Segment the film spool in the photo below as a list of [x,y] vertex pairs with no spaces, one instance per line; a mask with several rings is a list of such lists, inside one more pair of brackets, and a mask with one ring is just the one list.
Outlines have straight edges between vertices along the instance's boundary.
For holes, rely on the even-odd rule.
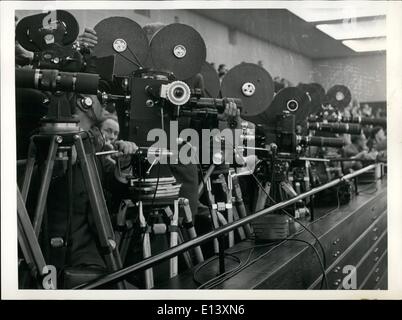
[[172,72],[178,80],[187,80],[199,73],[205,61],[206,55],[206,48],[205,43],[200,34],[194,29],[187,25],[177,23],[173,23],[164,27],[155,33],[150,42],[150,51],[152,59],[153,67],[156,70]]
[[131,19],[123,17],[110,17],[99,22],[94,28],[98,37],[98,42],[94,49],[94,55],[99,58],[101,57],[114,56],[116,60],[114,64],[114,74],[118,76],[128,75],[137,70],[145,64],[149,51],[148,39],[141,26]]
[[326,96],[326,103],[337,109],[339,111],[343,111],[344,108],[348,106],[351,101],[351,93],[349,89],[345,86],[343,85],[334,85],[327,91]]
[[220,82],[218,74],[214,67],[209,63],[208,62],[204,62],[200,72],[203,78],[204,85],[205,91],[205,96],[209,98],[217,98],[219,97],[220,89]]
[[[33,52],[42,51],[54,44],[60,44],[63,46],[67,46],[75,41],[79,32],[79,26],[77,21],[71,13],[63,10],[58,10],[54,11],[50,11],[46,13],[42,13],[26,17],[20,20],[16,27],[16,38],[20,45],[27,50]],[[48,23],[49,28],[43,24]],[[56,17],[56,21],[52,20]]]
[[280,90],[275,96],[272,102],[267,110],[266,110],[264,118],[268,127],[275,127],[276,121],[276,116],[281,114],[285,111],[295,115],[295,119],[296,123],[303,123],[307,115],[306,109],[307,109],[310,102],[308,95],[299,88],[295,87],[288,87]]
[[271,75],[263,68],[256,64],[248,63],[242,63],[229,70],[222,80],[221,89],[222,97],[238,98],[242,100],[243,105],[241,117],[257,124],[264,123],[262,116],[272,101],[274,93],[274,84]]
[[309,114],[316,114],[322,111],[322,105],[325,101],[325,91],[323,87],[319,84],[317,83],[311,83],[307,84],[299,84],[297,87],[307,94],[310,100],[310,103],[306,106],[306,110],[302,110],[305,112],[305,117]]

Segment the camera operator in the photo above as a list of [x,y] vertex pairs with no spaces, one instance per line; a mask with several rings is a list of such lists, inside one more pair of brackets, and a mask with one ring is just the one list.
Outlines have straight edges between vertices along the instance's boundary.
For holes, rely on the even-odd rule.
[[[49,239],[70,237],[70,248],[67,248],[67,252],[63,252],[57,248],[52,248],[54,253],[50,255],[55,258],[54,264],[60,268],[65,265],[72,266],[86,267],[91,266],[99,268],[104,268],[104,262],[98,250],[97,236],[90,205],[88,194],[85,186],[85,182],[80,170],[80,163],[74,161],[76,157],[75,149],[73,149],[73,213],[72,217],[68,217],[67,205],[65,195],[65,191],[67,187],[67,180],[65,172],[59,172],[58,176],[53,177],[49,190],[47,205],[47,209],[49,213]],[[120,184],[125,182],[124,176],[131,173],[131,159],[130,155],[136,151],[137,147],[133,142],[123,141],[116,140],[114,144],[115,148],[120,152],[121,156],[115,160],[119,162],[120,171],[117,170],[117,166],[113,166],[114,170],[106,167],[103,161],[97,159],[98,172],[102,182],[103,187],[112,192],[119,193],[123,188]],[[105,143],[101,132],[95,125],[103,119],[103,108],[95,96],[90,96],[93,101],[93,107],[88,111],[77,107],[77,115],[80,121],[79,125],[82,130],[88,131],[93,138],[93,141],[96,151],[100,151],[104,150]]]
[[387,149],[387,140],[385,132],[383,128],[381,127],[375,127],[369,131],[369,138],[367,144],[370,149],[370,151],[379,151],[377,152],[383,151]]
[[224,76],[225,76],[228,71],[226,64],[220,64],[217,71],[218,73],[218,75],[221,82]]
[[362,114],[360,104],[356,99],[353,99],[349,105],[344,108],[343,112],[341,112],[342,115],[346,117],[357,117],[362,116]]
[[387,159],[387,138],[384,129],[381,127],[376,127],[370,130],[369,138],[367,144],[369,148],[371,153],[374,155],[376,160],[385,162]]
[[[117,116],[113,115],[107,115],[103,121],[97,126],[100,130],[105,141],[105,149],[108,150],[114,150],[114,143],[117,141],[120,130],[119,124]],[[116,164],[116,161],[109,155],[105,156],[105,158],[107,161],[114,165]]]
[[[360,159],[370,159],[369,150],[367,146],[367,140],[364,134],[359,135],[351,135],[351,143],[344,147],[343,152],[345,157],[349,158]],[[361,169],[363,166],[362,162],[358,161],[354,161],[352,162],[348,162],[344,163],[344,170],[352,169],[355,170]]]
[[[351,138],[352,143],[344,147],[344,156],[352,159],[369,160],[374,160],[372,161],[378,160],[382,161],[386,159],[386,155],[385,150],[381,148],[377,149],[373,147],[369,147],[368,144],[369,142],[363,133],[360,135],[352,135]],[[363,163],[359,161],[354,161],[352,162],[346,162],[344,165],[344,169],[350,169],[357,170],[363,168]],[[379,140],[383,141],[385,140],[381,140],[381,133],[378,135],[380,136]]]

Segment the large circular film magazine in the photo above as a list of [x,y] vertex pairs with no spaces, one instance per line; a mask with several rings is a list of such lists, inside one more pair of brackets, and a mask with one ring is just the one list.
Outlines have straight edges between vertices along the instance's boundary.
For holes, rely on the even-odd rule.
[[[56,10],[25,17],[19,21],[16,27],[16,38],[20,45],[29,51],[35,52],[44,50],[51,44],[57,43],[59,44],[68,45],[74,42],[78,36],[79,30],[78,22],[72,14],[63,10]],[[44,39],[46,34],[52,34],[55,39],[47,44]],[[44,28],[44,22],[49,23],[49,27],[53,27],[48,29]],[[55,21],[56,28],[52,29],[54,26]]]
[[179,80],[187,80],[199,73],[206,59],[206,45],[200,34],[194,29],[187,25],[177,23],[173,23],[162,28],[152,37],[150,44],[151,55],[154,69],[157,70],[171,72]]
[[326,96],[326,102],[332,106],[333,107],[342,112],[344,108],[348,106],[351,100],[351,93],[349,89],[346,86],[342,85],[334,85],[327,91]]
[[122,76],[128,75],[142,67],[143,67],[147,59],[149,52],[148,38],[139,24],[129,18],[121,17],[110,17],[99,22],[94,29],[97,32],[98,42],[94,49],[94,55],[98,57],[115,56],[115,75]]
[[264,119],[266,120],[266,125],[270,127],[275,127],[276,121],[276,116],[281,115],[285,111],[295,115],[295,119],[296,123],[302,123],[307,116],[308,112],[308,107],[310,100],[307,94],[300,89],[296,87],[288,87],[280,90],[275,96],[272,102],[267,110],[266,110]]
[[311,83],[307,84],[301,83],[296,87],[306,93],[310,100],[310,102],[306,107],[306,109],[303,116],[307,116],[309,114],[316,114],[322,111],[322,106],[325,102],[325,90],[320,84],[316,83]]
[[241,98],[243,106],[241,116],[246,120],[259,124],[263,124],[264,122],[261,116],[265,113],[273,98],[274,92],[274,83],[270,74],[263,68],[255,64],[249,63],[242,63],[229,70],[222,80],[221,89],[222,97]]

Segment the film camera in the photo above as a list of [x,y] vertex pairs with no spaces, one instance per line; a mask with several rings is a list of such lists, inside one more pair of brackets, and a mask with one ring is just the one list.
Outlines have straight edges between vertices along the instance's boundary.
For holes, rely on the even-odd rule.
[[[281,89],[274,97],[272,101],[258,116],[258,124],[256,130],[256,154],[261,160],[256,167],[255,174],[267,190],[266,194],[259,194],[256,204],[256,208],[264,207],[267,201],[272,204],[291,198],[304,191],[308,191],[313,186],[315,181],[314,162],[322,159],[308,158],[309,147],[329,147],[340,148],[344,146],[344,140],[340,138],[320,136],[308,134],[306,119],[314,104],[319,104],[318,95],[309,94],[298,87],[289,87]],[[267,237],[271,239],[288,235],[289,231],[282,222],[287,221],[288,217],[279,212],[272,218],[275,222],[262,219],[256,222],[255,227],[258,231],[265,230],[256,237],[261,240]],[[296,219],[310,215],[313,219],[313,207],[311,199],[300,202],[288,209]],[[279,232],[272,234],[273,230],[282,230],[283,234]]]
[[[120,17],[111,17],[103,20],[95,26],[99,41],[95,49],[97,64],[97,71],[103,80],[101,86],[102,93],[101,98],[102,102],[112,101],[118,105],[117,110],[121,124],[121,135],[141,145],[149,145],[147,138],[148,132],[155,128],[168,129],[169,121],[186,117],[203,117],[207,119],[216,119],[216,115],[224,109],[227,100],[211,95],[204,97],[201,89],[190,85],[192,78],[196,77],[205,67],[206,48],[203,40],[198,32],[189,26],[177,23],[171,24],[163,27],[154,34],[149,42],[145,31],[135,22],[129,19]],[[241,108],[242,100],[236,98],[232,100]]]
[[64,129],[72,128],[71,124],[79,121],[72,116],[75,112],[75,104],[70,103],[66,92],[83,93],[97,95],[99,85],[99,76],[90,72],[94,71],[94,61],[88,48],[80,46],[76,40],[79,30],[78,23],[72,14],[62,10],[58,10],[25,17],[19,21],[16,27],[16,39],[25,49],[33,52],[32,69],[22,68],[16,68],[16,87],[24,89],[35,89],[49,93],[49,99],[45,102],[48,107],[47,115],[42,120],[42,130],[51,130],[56,122],[60,128],[61,123],[69,124]]
[[89,72],[93,71],[93,65],[90,56],[91,52],[89,48],[81,46],[76,40],[79,32],[79,27],[77,22],[73,15],[66,11],[62,10],[58,10],[29,16],[24,18],[16,25],[16,37],[18,41],[25,49],[34,53],[32,64],[34,68],[49,69],[56,69],[68,72],[78,72],[82,71]]
[[[57,288],[58,271],[55,267],[46,265],[42,250],[62,255],[65,254],[71,245],[72,232],[67,227],[65,235],[53,236],[41,227],[45,218],[45,210],[48,200],[48,193],[54,180],[54,170],[56,161],[62,165],[67,182],[64,197],[66,201],[66,215],[71,218],[74,214],[74,205],[72,201],[74,196],[73,177],[82,177],[89,201],[99,243],[104,250],[102,254],[108,271],[116,271],[122,267],[120,258],[96,163],[95,146],[99,139],[91,132],[82,130],[79,126],[79,119],[75,115],[76,97],[74,93],[97,94],[99,85],[99,75],[87,73],[91,68],[89,52],[86,48],[81,48],[73,43],[78,34],[78,26],[73,16],[65,11],[56,11],[46,14],[39,14],[24,18],[18,23],[16,32],[17,40],[25,49],[34,51],[33,69],[16,68],[16,88],[24,90],[31,89],[30,94],[46,93],[48,98],[42,102],[47,108],[47,115],[42,118],[40,128],[31,136],[25,171],[20,192],[18,188],[18,238],[26,264],[34,278],[24,277],[22,287]],[[26,208],[26,200],[30,192],[34,169],[36,164],[41,177],[35,208]],[[64,277],[69,273],[79,277],[80,270],[63,270]],[[88,111],[92,106],[91,99],[85,99],[85,107]],[[41,247],[37,241],[40,234],[47,245]],[[32,221],[29,217],[27,209],[33,209]],[[116,287],[125,288],[125,283],[118,283]],[[75,169],[83,175],[73,175]],[[60,260],[51,261],[59,266]],[[80,166],[73,166],[76,161]],[[57,273],[49,276],[49,272]],[[48,214],[58,214],[54,211]]]
[[[256,143],[258,155],[263,158],[272,157],[294,160],[303,155],[306,148],[310,146],[341,148],[344,144],[344,139],[307,135],[305,118],[306,119],[312,103],[311,96],[307,93],[296,87],[288,87],[281,90],[276,94],[271,103],[260,116],[259,125],[257,126]],[[263,149],[268,145],[270,152]]]
[[298,86],[312,98],[311,106],[309,114],[305,117],[308,123],[307,125],[307,129],[317,131],[332,133],[339,133],[360,134],[364,127],[373,125],[376,126],[386,127],[386,118],[374,118],[358,116],[349,116],[343,115],[345,108],[350,104],[352,95],[351,94],[350,89],[343,85],[334,85],[325,93],[324,89],[318,84],[301,84]]
[[[102,102],[111,102],[115,104],[119,119],[122,137],[143,146],[149,146],[153,141],[148,141],[148,133],[155,128],[163,129],[167,135],[167,141],[175,143],[174,138],[171,140],[169,126],[171,120],[179,119],[179,127],[189,127],[189,119],[198,124],[197,128],[206,128],[210,129],[218,127],[218,114],[223,112],[227,103],[233,101],[241,111],[241,117],[246,120],[255,121],[259,113],[273,100],[273,85],[272,78],[266,70],[252,63],[243,63],[232,68],[220,83],[217,73],[210,64],[205,61],[206,53],[205,43],[198,32],[189,26],[176,23],[165,26],[155,32],[150,41],[142,28],[132,20],[120,17],[111,17],[103,20],[95,26],[98,37],[98,43],[94,50],[96,58],[97,71],[102,79],[100,89]],[[205,88],[200,88],[194,85],[200,73],[204,79]]]

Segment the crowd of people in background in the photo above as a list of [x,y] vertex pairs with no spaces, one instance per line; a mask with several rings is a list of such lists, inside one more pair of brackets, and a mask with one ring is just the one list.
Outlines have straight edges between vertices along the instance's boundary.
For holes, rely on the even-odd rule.
[[[387,144],[386,129],[379,126],[365,125],[360,135],[349,135],[345,134],[345,140],[347,141],[347,145],[343,149],[343,156],[349,158],[363,160],[385,160],[386,156]],[[356,100],[352,100],[351,104],[344,109],[342,115],[350,117],[358,117],[379,118],[381,115],[381,110],[379,107],[375,115],[373,113],[372,107],[366,103],[362,105]],[[363,167],[363,161],[354,161],[349,163],[348,163],[345,169],[354,170],[359,169]]]

